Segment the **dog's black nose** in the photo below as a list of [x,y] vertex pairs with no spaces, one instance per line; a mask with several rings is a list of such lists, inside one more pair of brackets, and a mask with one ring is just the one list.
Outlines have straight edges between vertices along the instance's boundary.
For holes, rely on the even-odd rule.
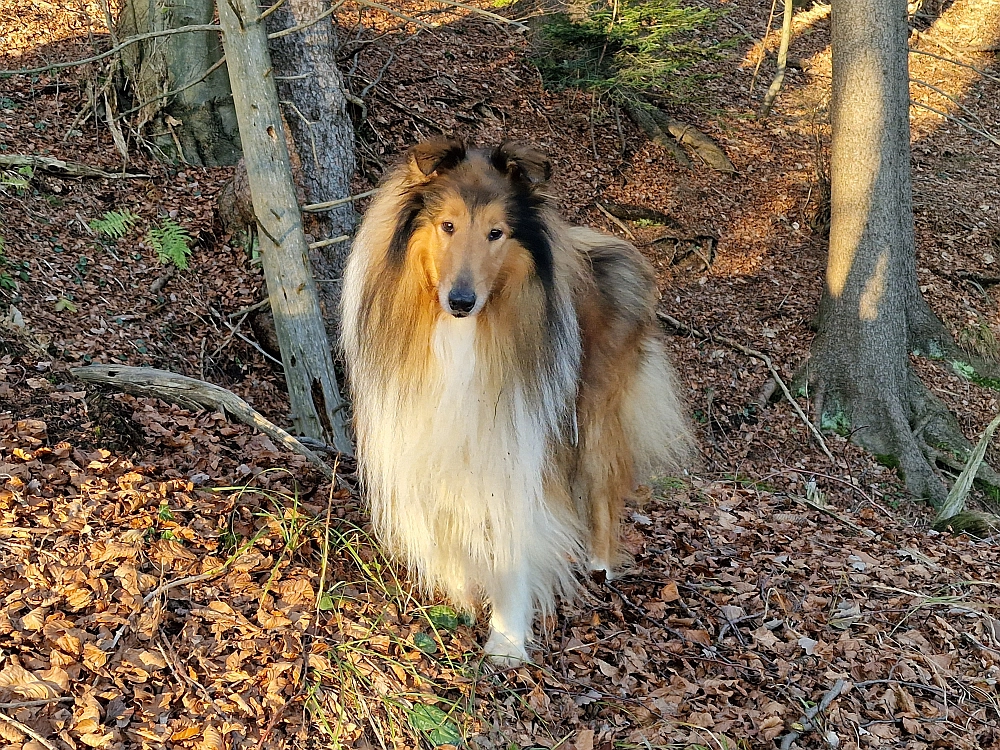
[[449,293],[448,300],[453,316],[462,317],[467,315],[475,306],[477,300],[475,292],[471,287],[461,286],[454,286]]

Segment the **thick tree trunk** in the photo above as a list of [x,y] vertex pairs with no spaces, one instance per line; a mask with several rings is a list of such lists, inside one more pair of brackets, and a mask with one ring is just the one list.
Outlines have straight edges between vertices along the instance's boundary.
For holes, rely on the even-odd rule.
[[281,116],[267,45],[267,34],[254,0],[223,0],[217,3],[250,189],[259,231],[259,245],[296,427],[300,434],[323,439],[341,451],[351,452],[342,401],[337,388],[332,359],[308,257],[308,249],[292,179],[291,164],[282,129]]
[[932,465],[935,451],[965,451],[969,447],[953,418],[912,372],[908,357],[914,349],[932,353],[954,348],[949,336],[923,300],[917,285],[910,168],[907,0],[834,0],[832,14],[833,77],[831,167],[831,234],[825,291],[819,314],[819,333],[806,368],[824,426],[848,430],[856,443],[898,465],[911,492],[939,502],[946,492]]
[[[166,158],[195,165],[214,166],[234,164],[240,158],[240,141],[227,74],[224,66],[198,81],[223,55],[217,32],[193,32],[148,40],[123,50],[123,65],[135,96],[142,108],[139,116],[140,126],[147,125],[153,141]],[[117,30],[121,37],[190,25],[213,23],[214,0],[126,0],[118,19]],[[194,81],[198,82],[175,95],[163,98],[163,94],[183,88]]]
[[[301,25],[326,15],[322,20],[294,33],[276,37],[270,43],[271,56],[284,116],[292,137],[307,203],[319,203],[349,196],[351,179],[355,170],[354,129],[346,108],[343,80],[335,59],[337,47],[333,24],[329,17],[330,0],[285,0],[268,18],[268,30],[273,33]],[[349,243],[343,242],[311,250],[310,256],[330,333],[334,336],[339,304],[339,294]],[[320,214],[312,214],[306,221],[306,231],[319,240],[351,234],[355,227],[355,212],[349,203]]]

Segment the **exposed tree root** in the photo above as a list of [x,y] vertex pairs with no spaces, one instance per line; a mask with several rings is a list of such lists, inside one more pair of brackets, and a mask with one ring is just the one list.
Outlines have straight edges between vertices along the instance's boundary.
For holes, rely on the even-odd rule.
[[967,533],[974,536],[987,537],[1000,531],[1000,518],[994,515],[970,511],[964,511],[945,520],[934,524],[934,529],[941,532],[948,531],[955,533]]
[[[900,397],[893,396],[892,391],[873,372],[869,378],[856,376],[849,378],[824,376],[824,372],[836,371],[816,360],[815,355],[800,372],[797,382],[807,383],[814,400],[821,427],[849,435],[851,440],[874,455],[879,462],[897,470],[910,494],[930,500],[937,507],[947,498],[947,489],[938,471],[938,467],[961,470],[973,447],[962,432],[956,419],[942,402],[910,371]],[[1000,475],[984,462],[977,473],[978,480],[989,487],[1000,488]]]

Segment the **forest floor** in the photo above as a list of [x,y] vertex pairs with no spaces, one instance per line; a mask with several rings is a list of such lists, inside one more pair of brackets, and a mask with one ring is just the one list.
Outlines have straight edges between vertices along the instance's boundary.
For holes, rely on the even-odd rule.
[[[774,68],[775,31],[764,45],[768,9],[748,0],[710,3],[727,11],[709,33],[734,42],[726,55],[697,69],[706,76],[663,104],[667,112],[713,136],[736,166],[735,175],[682,167],[597,94],[543,88],[525,33],[460,8],[413,1],[392,6],[428,23],[424,30],[363,4],[342,6],[348,84],[356,94],[368,87],[355,192],[364,192],[404,147],[437,131],[485,143],[511,138],[532,142],[552,156],[555,190],[569,219],[631,236],[658,268],[663,310],[709,338],[665,331],[697,426],[703,466],[689,478],[654,481],[630,505],[623,536],[635,563],[614,585],[587,582],[544,623],[532,664],[500,674],[480,659],[484,627],[418,595],[368,536],[364,506],[346,463],[334,486],[266,438],[222,416],[82,387],[68,368],[93,361],[162,367],[227,386],[276,422],[288,424],[282,373],[259,352],[243,311],[263,298],[261,270],[215,221],[215,198],[233,170],[167,167],[152,160],[126,117],[118,120],[136,178],[74,178],[0,170],[0,665],[0,736],[13,748],[412,748],[421,745],[490,748],[1000,748],[1000,549],[998,541],[931,531],[933,510],[906,497],[896,474],[836,435],[825,435],[835,461],[826,458],[787,401],[761,404],[767,366],[714,337],[724,336],[768,354],[788,381],[807,354],[824,271],[824,161],[828,143],[829,15],[824,5],[798,11],[786,86],[768,120],[754,117]],[[986,357],[999,355],[1000,147],[954,120],[1000,135],[1000,0],[927,0],[913,22],[913,164],[920,287],[955,336]],[[0,155],[29,154],[82,162],[116,174],[124,166],[102,107],[86,109],[107,68],[91,65],[0,79]],[[21,69],[87,57],[110,46],[98,1],[0,0],[0,68]],[[941,363],[914,357],[914,366],[974,440],[998,410],[997,394]],[[169,216],[194,238],[190,269],[166,277],[145,233]],[[610,221],[596,203],[636,204],[668,215],[664,225]],[[137,214],[139,223],[117,242],[94,234],[89,222],[121,208]],[[482,5],[512,18],[519,11]]]

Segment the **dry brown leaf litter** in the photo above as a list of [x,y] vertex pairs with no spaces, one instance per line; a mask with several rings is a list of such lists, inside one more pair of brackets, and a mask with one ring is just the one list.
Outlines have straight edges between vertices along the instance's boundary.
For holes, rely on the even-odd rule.
[[[259,271],[214,225],[212,202],[229,170],[165,169],[133,149],[133,167],[154,175],[150,181],[76,181],[37,176],[30,191],[0,194],[7,257],[30,271],[13,301],[28,323],[28,336],[5,333],[0,360],[0,490],[1,703],[56,702],[0,709],[59,747],[413,746],[418,740],[409,718],[420,705],[442,711],[467,740],[482,747],[722,746],[771,747],[841,678],[851,684],[797,746],[828,747],[823,733],[833,732],[843,747],[998,747],[997,553],[995,544],[927,533],[926,512],[899,495],[893,474],[837,438],[830,439],[839,464],[832,468],[810,445],[788,406],[757,407],[765,368],[720,344],[670,337],[702,429],[707,471],[689,487],[658,487],[636,506],[625,537],[636,562],[630,575],[608,587],[587,583],[580,598],[548,623],[537,666],[497,677],[479,663],[475,627],[438,628],[364,534],[365,517],[354,494],[322,485],[300,460],[220,417],[109,394],[86,394],[65,376],[66,365],[94,360],[160,365],[229,386],[278,419],[287,407],[278,373],[219,321],[261,298]],[[737,177],[683,170],[589,93],[541,91],[522,38],[481,19],[435,8],[437,27],[404,40],[398,18],[364,10],[355,93],[386,72],[370,91],[359,191],[403,147],[441,127],[487,143],[508,136],[532,140],[554,155],[557,188],[569,217],[617,232],[593,201],[635,203],[666,212],[688,233],[716,236],[718,255],[711,274],[678,275],[660,244],[644,245],[661,272],[665,307],[700,330],[717,331],[769,352],[789,376],[806,350],[824,262],[822,240],[811,231],[818,195],[816,133],[824,133],[824,19],[796,43],[816,60],[794,74],[770,121],[747,120],[749,70],[738,67],[748,40],[698,96],[675,110],[720,141],[741,172]],[[956,334],[980,324],[997,329],[993,286],[961,275],[988,277],[1000,249],[998,170],[987,145],[948,121],[918,133],[914,156],[921,285]],[[66,139],[93,72],[3,80],[0,139],[9,150],[73,158],[114,171],[121,166],[106,125],[88,120]],[[10,67],[89,53],[78,15],[7,0],[0,15]],[[148,290],[163,271],[143,241],[145,228],[165,215],[174,217],[196,237],[193,273],[175,275],[158,294]],[[996,410],[991,393],[920,359],[914,361],[972,436]],[[126,206],[141,216],[141,225],[125,242],[97,243],[84,226],[107,210]],[[871,541],[798,503],[812,477],[836,512],[879,535]],[[996,83],[978,81],[964,100],[993,132],[1000,129]],[[765,20],[759,8],[736,4],[728,22],[762,36]],[[14,725],[0,721],[0,736],[15,746],[40,747]],[[328,576],[319,582],[325,538]],[[640,244],[656,235],[635,227]]]

